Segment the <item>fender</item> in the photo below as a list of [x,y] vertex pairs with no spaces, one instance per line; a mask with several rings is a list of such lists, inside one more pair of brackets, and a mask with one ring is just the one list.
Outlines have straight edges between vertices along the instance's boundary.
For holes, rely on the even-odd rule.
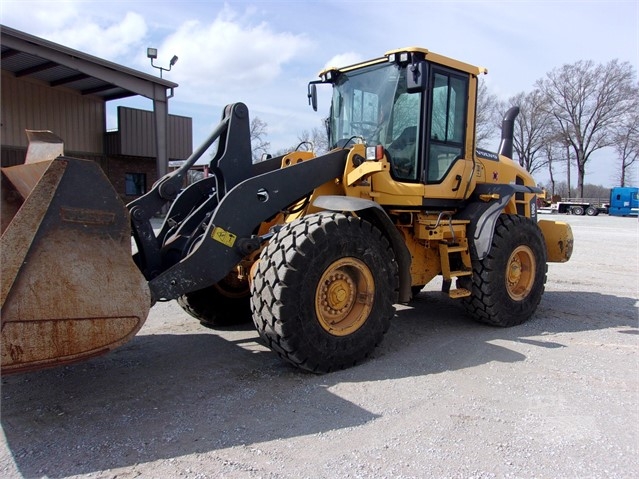
[[[491,247],[496,222],[506,205],[515,193],[539,193],[542,189],[522,185],[508,184],[482,184],[477,186],[470,199],[470,203],[460,213],[456,214],[454,219],[469,220],[468,233],[468,238],[472,239],[471,246],[473,257],[483,261]],[[479,195],[491,195],[495,198],[488,201],[482,200]],[[536,208],[531,208],[535,215],[532,219],[536,220]]]
[[344,196],[328,195],[317,197],[313,204],[316,207],[327,210],[339,212],[358,212],[358,215],[380,227],[387,236],[394,250],[399,267],[400,286],[398,303],[406,303],[410,301],[412,295],[411,290],[412,281],[410,272],[411,260],[411,255],[402,237],[389,216],[383,208],[376,202],[369,200]]

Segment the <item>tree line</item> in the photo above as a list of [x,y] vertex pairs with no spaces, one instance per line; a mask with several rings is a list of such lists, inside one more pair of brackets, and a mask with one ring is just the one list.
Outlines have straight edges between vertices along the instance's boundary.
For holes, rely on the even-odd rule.
[[547,168],[553,195],[558,184],[557,169],[561,168],[565,173],[567,196],[573,196],[569,165],[575,165],[577,173],[576,196],[587,196],[584,190],[584,181],[593,153],[608,147],[616,156],[615,179],[618,186],[627,186],[633,181],[639,155],[639,90],[634,69],[629,62],[621,62],[615,59],[603,64],[597,64],[591,61],[580,61],[554,69],[536,82],[532,91],[519,93],[503,102],[484,91],[480,99],[480,106],[486,107],[494,123],[510,106],[520,106],[520,113],[515,122],[514,160],[531,173]]
[[[580,61],[554,69],[535,82],[533,91],[521,92],[505,100],[501,100],[489,91],[482,78],[479,83],[476,123],[476,145],[486,149],[500,130],[503,116],[511,106],[518,106],[521,110],[515,121],[513,152],[513,159],[532,174],[547,169],[550,179],[549,190],[552,195],[590,197],[584,182],[594,152],[607,148],[616,154],[614,175],[618,186],[627,186],[634,180],[639,156],[639,87],[634,69],[630,63],[614,60],[600,64],[590,61]],[[324,128],[317,127],[298,135],[299,144],[275,153],[282,154],[293,149],[308,149],[311,144],[318,153],[328,151],[328,142]],[[271,147],[267,140],[267,124],[255,116],[251,122],[251,135],[254,161],[258,161]],[[576,190],[572,187],[571,165],[577,166]],[[557,176],[561,172],[566,174],[565,181]]]

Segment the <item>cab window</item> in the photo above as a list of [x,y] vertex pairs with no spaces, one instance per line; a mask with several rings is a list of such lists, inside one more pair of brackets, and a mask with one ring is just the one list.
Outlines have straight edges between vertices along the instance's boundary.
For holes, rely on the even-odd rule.
[[433,73],[431,96],[431,116],[429,142],[429,153],[427,177],[428,182],[434,183],[442,180],[455,160],[462,156],[464,146],[468,91],[468,78],[442,71],[438,71]]
[[418,176],[418,139],[420,128],[420,114],[421,94],[402,92],[398,91],[394,102],[390,132],[390,137],[385,144],[390,157],[393,176],[401,180],[416,180]]

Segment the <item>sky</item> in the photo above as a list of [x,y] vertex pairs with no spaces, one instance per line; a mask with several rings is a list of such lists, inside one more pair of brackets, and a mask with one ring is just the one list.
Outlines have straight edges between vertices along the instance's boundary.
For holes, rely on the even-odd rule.
[[[531,91],[536,81],[559,67],[585,59],[604,64],[614,59],[630,62],[636,72],[639,68],[639,0],[579,1],[494,1],[368,0],[289,1],[141,0],[52,0],[48,1],[2,0],[0,7],[0,24],[157,76],[161,71],[152,67],[146,53],[147,46],[159,49],[155,65],[168,68],[171,57],[178,56],[178,62],[162,77],[180,84],[169,104],[169,113],[193,118],[194,148],[203,142],[219,121],[225,104],[245,102],[251,115],[267,123],[267,137],[273,151],[296,145],[301,132],[322,127],[322,118],[328,114],[329,87],[319,89],[320,105],[317,113],[307,104],[307,86],[325,66],[342,66],[382,56],[388,50],[414,45],[488,69],[485,79],[489,92],[505,100],[518,93]],[[609,187],[614,186],[614,173],[618,168],[614,152],[604,151],[593,156],[586,175],[586,182]],[[151,100],[132,98],[109,103],[107,126],[116,129],[115,108],[119,105],[152,110]],[[536,180],[545,181],[543,173]]]

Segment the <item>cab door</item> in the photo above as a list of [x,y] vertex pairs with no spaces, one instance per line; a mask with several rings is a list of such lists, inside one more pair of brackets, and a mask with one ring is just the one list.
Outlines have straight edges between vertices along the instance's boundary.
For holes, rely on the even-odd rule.
[[429,64],[423,71],[428,71],[428,81],[423,89],[408,91],[404,77],[399,81],[392,108],[392,116],[384,143],[390,165],[389,178],[379,178],[373,183],[380,203],[425,208],[453,208],[468,196],[474,177],[473,145],[474,137],[474,115],[469,117],[469,107],[474,108],[475,84],[471,75],[435,64]]
[[474,129],[469,124],[469,85],[470,75],[435,65],[431,66],[430,73],[424,141],[424,155],[422,180],[425,185],[425,204],[431,199],[442,199],[463,200],[466,194],[468,184],[473,177],[473,158],[472,137]]

